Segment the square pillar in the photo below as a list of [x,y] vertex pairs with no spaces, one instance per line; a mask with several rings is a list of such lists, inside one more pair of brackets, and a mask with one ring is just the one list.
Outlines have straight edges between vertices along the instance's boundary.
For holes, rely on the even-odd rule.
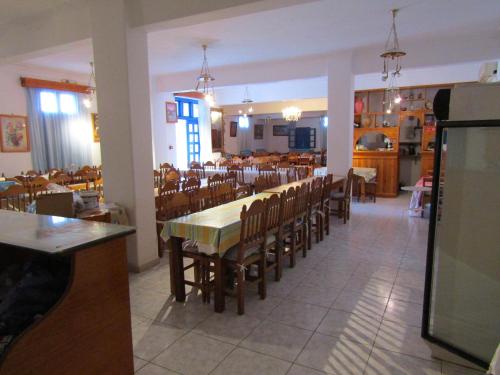
[[153,180],[153,159],[147,33],[141,28],[132,29],[128,25],[127,0],[90,0],[90,5],[93,46],[96,77],[97,97],[101,135],[101,147],[105,198],[107,202],[114,202],[125,207],[131,224],[137,228],[137,234],[129,237],[127,245],[129,267],[134,271],[141,271],[158,262]]
[[354,98],[354,77],[352,71],[352,52],[345,52],[347,53],[338,54],[330,59],[328,65],[328,119],[327,142],[327,166],[328,172],[337,175],[346,175],[349,169],[352,165],[353,147]]

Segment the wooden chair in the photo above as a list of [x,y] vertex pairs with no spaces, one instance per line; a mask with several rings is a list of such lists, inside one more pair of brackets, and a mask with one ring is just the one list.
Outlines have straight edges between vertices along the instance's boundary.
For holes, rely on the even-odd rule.
[[154,186],[155,188],[159,188],[161,186],[162,182],[162,172],[159,170],[154,170],[153,172],[154,182]]
[[196,177],[192,177],[185,179],[182,183],[182,191],[189,194],[193,193],[199,190],[201,185],[201,181],[195,176]]
[[191,162],[191,170],[196,173],[197,177],[200,179],[204,178],[206,177],[205,172],[205,168],[200,163],[196,162]]
[[230,160],[224,159],[219,162],[219,168],[227,167],[231,165],[232,165],[232,161]]
[[275,173],[267,175],[268,187],[269,188],[276,187],[281,185],[280,176],[278,173]]
[[[239,315],[244,314],[244,301],[245,287],[248,282],[258,282],[259,286],[258,291],[261,299],[266,299],[266,278],[265,274],[266,262],[264,247],[266,238],[266,204],[261,200],[255,200],[248,209],[244,204],[240,217],[241,221],[240,240],[239,244],[228,250],[223,258],[222,275],[222,279],[225,280],[227,271],[236,274],[236,286],[237,310]],[[254,263],[258,268],[258,276],[256,277],[250,275],[249,269]]]
[[159,196],[163,196],[168,195],[175,193],[179,191],[180,185],[178,180],[166,180],[159,188]]
[[29,170],[26,172],[26,176],[31,177],[36,177],[41,175],[41,172],[38,172],[34,170]]
[[282,239],[283,244],[287,244],[289,246],[283,246],[283,257],[288,256],[289,258],[289,265],[292,269],[296,264],[294,232],[295,214],[296,188],[291,187],[286,191],[281,194],[282,202],[281,200],[282,208]]
[[159,168],[162,173],[164,173],[169,170],[172,169],[173,169],[173,165],[167,162],[163,163],[161,163]]
[[223,175],[219,174],[215,174],[215,175],[208,177],[208,186],[210,189],[215,188],[215,187],[224,183],[224,179]]
[[[323,178],[322,202],[323,217],[324,221],[324,225],[323,229],[327,236],[330,232],[330,199],[333,188],[333,174],[329,174]],[[322,235],[323,238],[323,232]]]
[[365,180],[365,196],[369,198],[372,198],[374,203],[376,203],[377,187],[377,181],[378,171],[377,169],[376,175],[373,179],[367,182]]
[[353,168],[350,168],[347,177],[345,186],[343,192],[334,192],[332,195],[331,200],[337,203],[337,209],[331,211],[335,214],[336,213],[339,218],[343,218],[344,225],[350,218],[350,208],[351,196],[353,177]]
[[275,174],[276,172],[276,168],[270,165],[260,165],[258,171],[259,175],[262,175],[267,176],[271,174]]
[[298,154],[294,153],[289,153],[288,156],[288,162],[293,165],[299,164],[298,163]]
[[190,170],[184,172],[184,177],[185,179],[192,178],[200,179],[202,178],[200,173],[199,172],[192,169],[188,169]]
[[302,250],[303,257],[306,257],[307,253],[307,231],[308,225],[309,207],[308,209],[309,201],[309,187],[305,182],[301,186],[296,188],[296,196],[294,210],[293,234],[292,240],[295,241],[294,250],[298,251]]
[[235,173],[236,177],[236,181],[238,185],[245,185],[244,172],[244,170],[242,166],[238,165],[233,165],[228,167],[228,174],[232,172]]
[[202,211],[212,207],[212,193],[210,189],[206,188],[201,188],[191,194],[190,196],[191,212],[197,212]]
[[265,190],[269,188],[268,183],[268,179],[263,175],[259,176],[257,176],[254,182],[254,185],[255,193],[260,193]]
[[235,195],[234,188],[228,183],[222,183],[224,184],[217,185],[211,189],[212,195],[212,206],[216,206],[224,204],[231,202],[235,200]]
[[224,181],[225,183],[229,183],[235,190],[238,184],[237,181],[237,176],[236,172],[232,171],[228,172],[229,173],[224,174]]
[[299,166],[301,167],[296,167],[296,172],[297,180],[302,180],[308,177],[308,168],[303,166]]
[[29,199],[30,203],[37,199],[36,198],[36,197],[41,194],[47,194],[50,192],[47,190],[47,186],[49,183],[49,181],[43,177],[38,176],[30,180],[27,184],[27,186],[29,194]]
[[29,194],[28,190],[24,187],[20,185],[10,185],[6,190],[0,193],[0,209],[4,209],[6,210],[26,212],[27,207],[30,203],[29,198]]
[[214,170],[216,169],[216,165],[215,163],[211,161],[208,161],[203,164],[204,170]]
[[323,182],[321,177],[317,177],[312,181],[310,190],[309,199],[308,233],[308,248],[311,249],[312,245],[312,236],[315,232],[315,237],[316,243],[324,239],[322,234],[324,226],[324,221],[323,217],[324,215],[322,198],[323,186]]
[[239,166],[244,170],[252,170],[253,168],[253,167],[252,163],[248,161],[241,162]]
[[[266,273],[274,269],[275,271],[275,281],[279,281],[282,274],[282,236],[283,224],[282,205],[282,199],[279,194],[274,194],[264,200],[266,204],[266,224],[265,228],[266,240],[264,249],[266,253]],[[275,259],[270,263],[267,254],[272,253]]]
[[170,169],[165,175],[164,173],[164,181],[172,181],[172,180],[176,181],[180,181],[181,177],[180,172],[174,169]]
[[287,161],[282,161],[277,164],[277,169],[289,172],[288,171],[290,168],[290,163]]
[[62,173],[57,173],[53,179],[49,181],[52,183],[54,183],[63,186],[71,185],[72,179],[69,175]]

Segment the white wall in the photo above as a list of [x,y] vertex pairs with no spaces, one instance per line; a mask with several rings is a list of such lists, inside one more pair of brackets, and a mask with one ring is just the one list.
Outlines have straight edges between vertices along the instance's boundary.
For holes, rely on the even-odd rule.
[[[6,65],[0,66],[0,114],[11,114],[27,116],[27,102],[26,89],[21,86],[19,77],[24,76],[58,81],[65,79],[85,84],[89,81],[87,76],[68,72],[15,64],[16,65]],[[31,152],[17,153],[4,153],[0,152],[0,172],[8,176],[18,175],[21,171],[26,171],[32,168]],[[100,155],[100,144],[95,142],[92,146],[92,152],[93,164],[97,165],[101,164]]]

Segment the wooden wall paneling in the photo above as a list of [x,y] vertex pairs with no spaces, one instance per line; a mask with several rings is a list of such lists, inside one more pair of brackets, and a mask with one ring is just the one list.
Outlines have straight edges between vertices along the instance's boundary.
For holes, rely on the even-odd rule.
[[355,152],[353,158],[353,167],[366,167],[377,168],[377,196],[386,197],[395,197],[398,195],[399,185],[399,160],[397,152],[374,152],[367,151],[363,152]]
[[134,374],[133,361],[129,293],[125,238],[118,238],[92,247],[79,250],[72,254],[73,268],[67,289],[59,301],[43,317],[28,328],[11,344],[0,360],[0,374],[5,375],[23,375],[34,374],[41,375],[94,374]]
[[428,171],[433,170],[434,168],[434,152],[432,151],[423,151],[421,154],[421,175],[423,176],[428,175]]

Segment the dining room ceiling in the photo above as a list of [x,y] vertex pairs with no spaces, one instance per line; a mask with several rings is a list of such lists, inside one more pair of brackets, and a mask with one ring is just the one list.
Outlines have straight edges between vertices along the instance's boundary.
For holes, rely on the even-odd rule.
[[[149,45],[150,73],[155,75],[198,70],[202,60],[201,44],[208,44],[208,60],[211,67],[284,59],[378,46],[382,49],[389,31],[391,19],[390,10],[396,7],[401,9],[397,21],[401,47],[405,48],[405,42],[409,42],[463,37],[465,49],[468,36],[500,39],[500,0],[471,1],[467,0],[320,0],[294,6],[186,26],[151,32],[148,36]],[[92,42],[88,40],[75,44],[60,52],[27,60],[24,63],[80,72],[88,72],[88,61],[92,60]]]

